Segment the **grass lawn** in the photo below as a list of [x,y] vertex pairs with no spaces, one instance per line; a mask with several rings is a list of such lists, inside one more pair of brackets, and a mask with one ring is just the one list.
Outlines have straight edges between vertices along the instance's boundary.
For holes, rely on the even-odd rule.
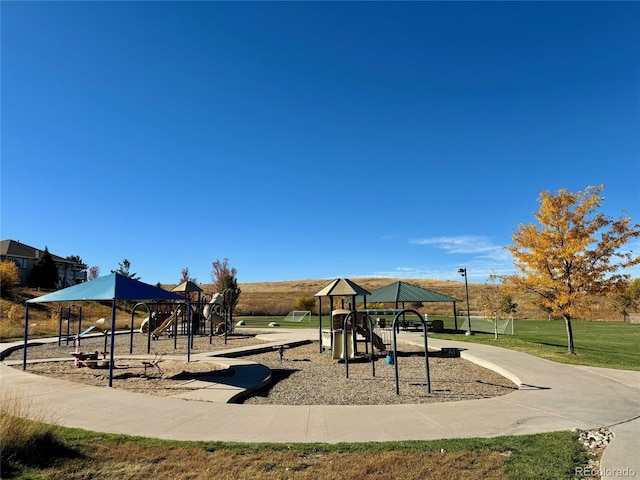
[[[271,328],[269,324],[272,322],[278,323],[281,328],[294,329],[299,329],[318,328],[318,318],[316,314],[310,317],[307,316],[302,322],[296,322],[284,321],[284,316],[234,316],[234,324],[242,321],[245,323],[244,328]],[[330,319],[327,315],[323,315],[323,328],[329,328],[330,324]]]
[[600,322],[572,321],[575,355],[568,354],[566,326],[564,320],[514,320],[514,335],[502,335],[496,340],[493,333],[475,333],[471,336],[453,332],[453,319],[444,319],[445,329],[452,329],[446,333],[433,334],[434,338],[480,343],[498,346],[525,352],[543,358],[563,363],[629,370],[640,370],[640,324],[632,324]]

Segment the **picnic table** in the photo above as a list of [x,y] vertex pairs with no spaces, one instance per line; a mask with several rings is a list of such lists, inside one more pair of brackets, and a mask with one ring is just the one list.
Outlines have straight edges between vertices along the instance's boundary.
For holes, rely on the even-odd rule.
[[[93,352],[70,352],[70,355],[75,358],[76,366],[80,367],[83,366],[87,366],[91,368],[94,368],[98,367],[98,362],[106,362],[106,356],[108,352],[100,352],[97,351]],[[102,358],[98,357],[102,354]]]
[[[401,320],[400,323],[400,328],[405,331],[417,331],[422,330],[423,325],[422,322],[414,321]],[[428,321],[427,320],[426,325],[428,330],[429,330],[433,327],[432,322]]]

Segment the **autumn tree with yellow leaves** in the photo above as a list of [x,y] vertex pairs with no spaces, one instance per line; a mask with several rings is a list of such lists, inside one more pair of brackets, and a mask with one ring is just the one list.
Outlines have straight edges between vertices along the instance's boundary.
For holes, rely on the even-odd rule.
[[622,216],[616,221],[599,211],[604,199],[602,195],[604,185],[587,187],[584,191],[573,193],[564,188],[553,194],[543,190],[538,199],[541,208],[534,215],[539,224],[520,224],[512,237],[514,245],[507,247],[513,256],[518,273],[508,278],[509,284],[517,292],[534,294],[536,304],[553,314],[562,316],[566,324],[569,354],[575,354],[571,321],[572,317],[587,310],[596,296],[611,296],[617,294],[629,285],[630,276],[619,271],[640,263],[640,257],[621,248],[632,239],[640,235],[640,225],[631,223],[631,218]]

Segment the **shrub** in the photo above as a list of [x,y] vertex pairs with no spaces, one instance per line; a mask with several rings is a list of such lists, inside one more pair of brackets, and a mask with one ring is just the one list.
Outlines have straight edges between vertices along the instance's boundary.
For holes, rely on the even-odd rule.
[[17,266],[14,262],[8,261],[2,261],[0,264],[0,291],[2,294],[4,296],[19,283],[19,271]]
[[296,310],[309,311],[313,311],[316,305],[316,297],[299,297],[295,299],[294,309]]

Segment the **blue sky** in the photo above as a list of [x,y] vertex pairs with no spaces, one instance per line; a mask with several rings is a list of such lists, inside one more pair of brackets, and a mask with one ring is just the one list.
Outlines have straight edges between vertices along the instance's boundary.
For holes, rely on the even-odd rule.
[[456,270],[467,267],[470,281],[483,283],[489,274],[511,273],[512,261],[503,249],[520,223],[532,223],[540,191],[583,190],[590,185],[605,184],[603,213],[618,219],[623,210],[640,223],[640,2],[19,2],[1,2],[1,155],[1,235],[63,256],[77,255],[106,274],[126,258],[144,282],[175,283],[185,266],[200,283],[210,283],[212,261],[228,258],[240,283],[317,278],[383,276],[461,280]]

